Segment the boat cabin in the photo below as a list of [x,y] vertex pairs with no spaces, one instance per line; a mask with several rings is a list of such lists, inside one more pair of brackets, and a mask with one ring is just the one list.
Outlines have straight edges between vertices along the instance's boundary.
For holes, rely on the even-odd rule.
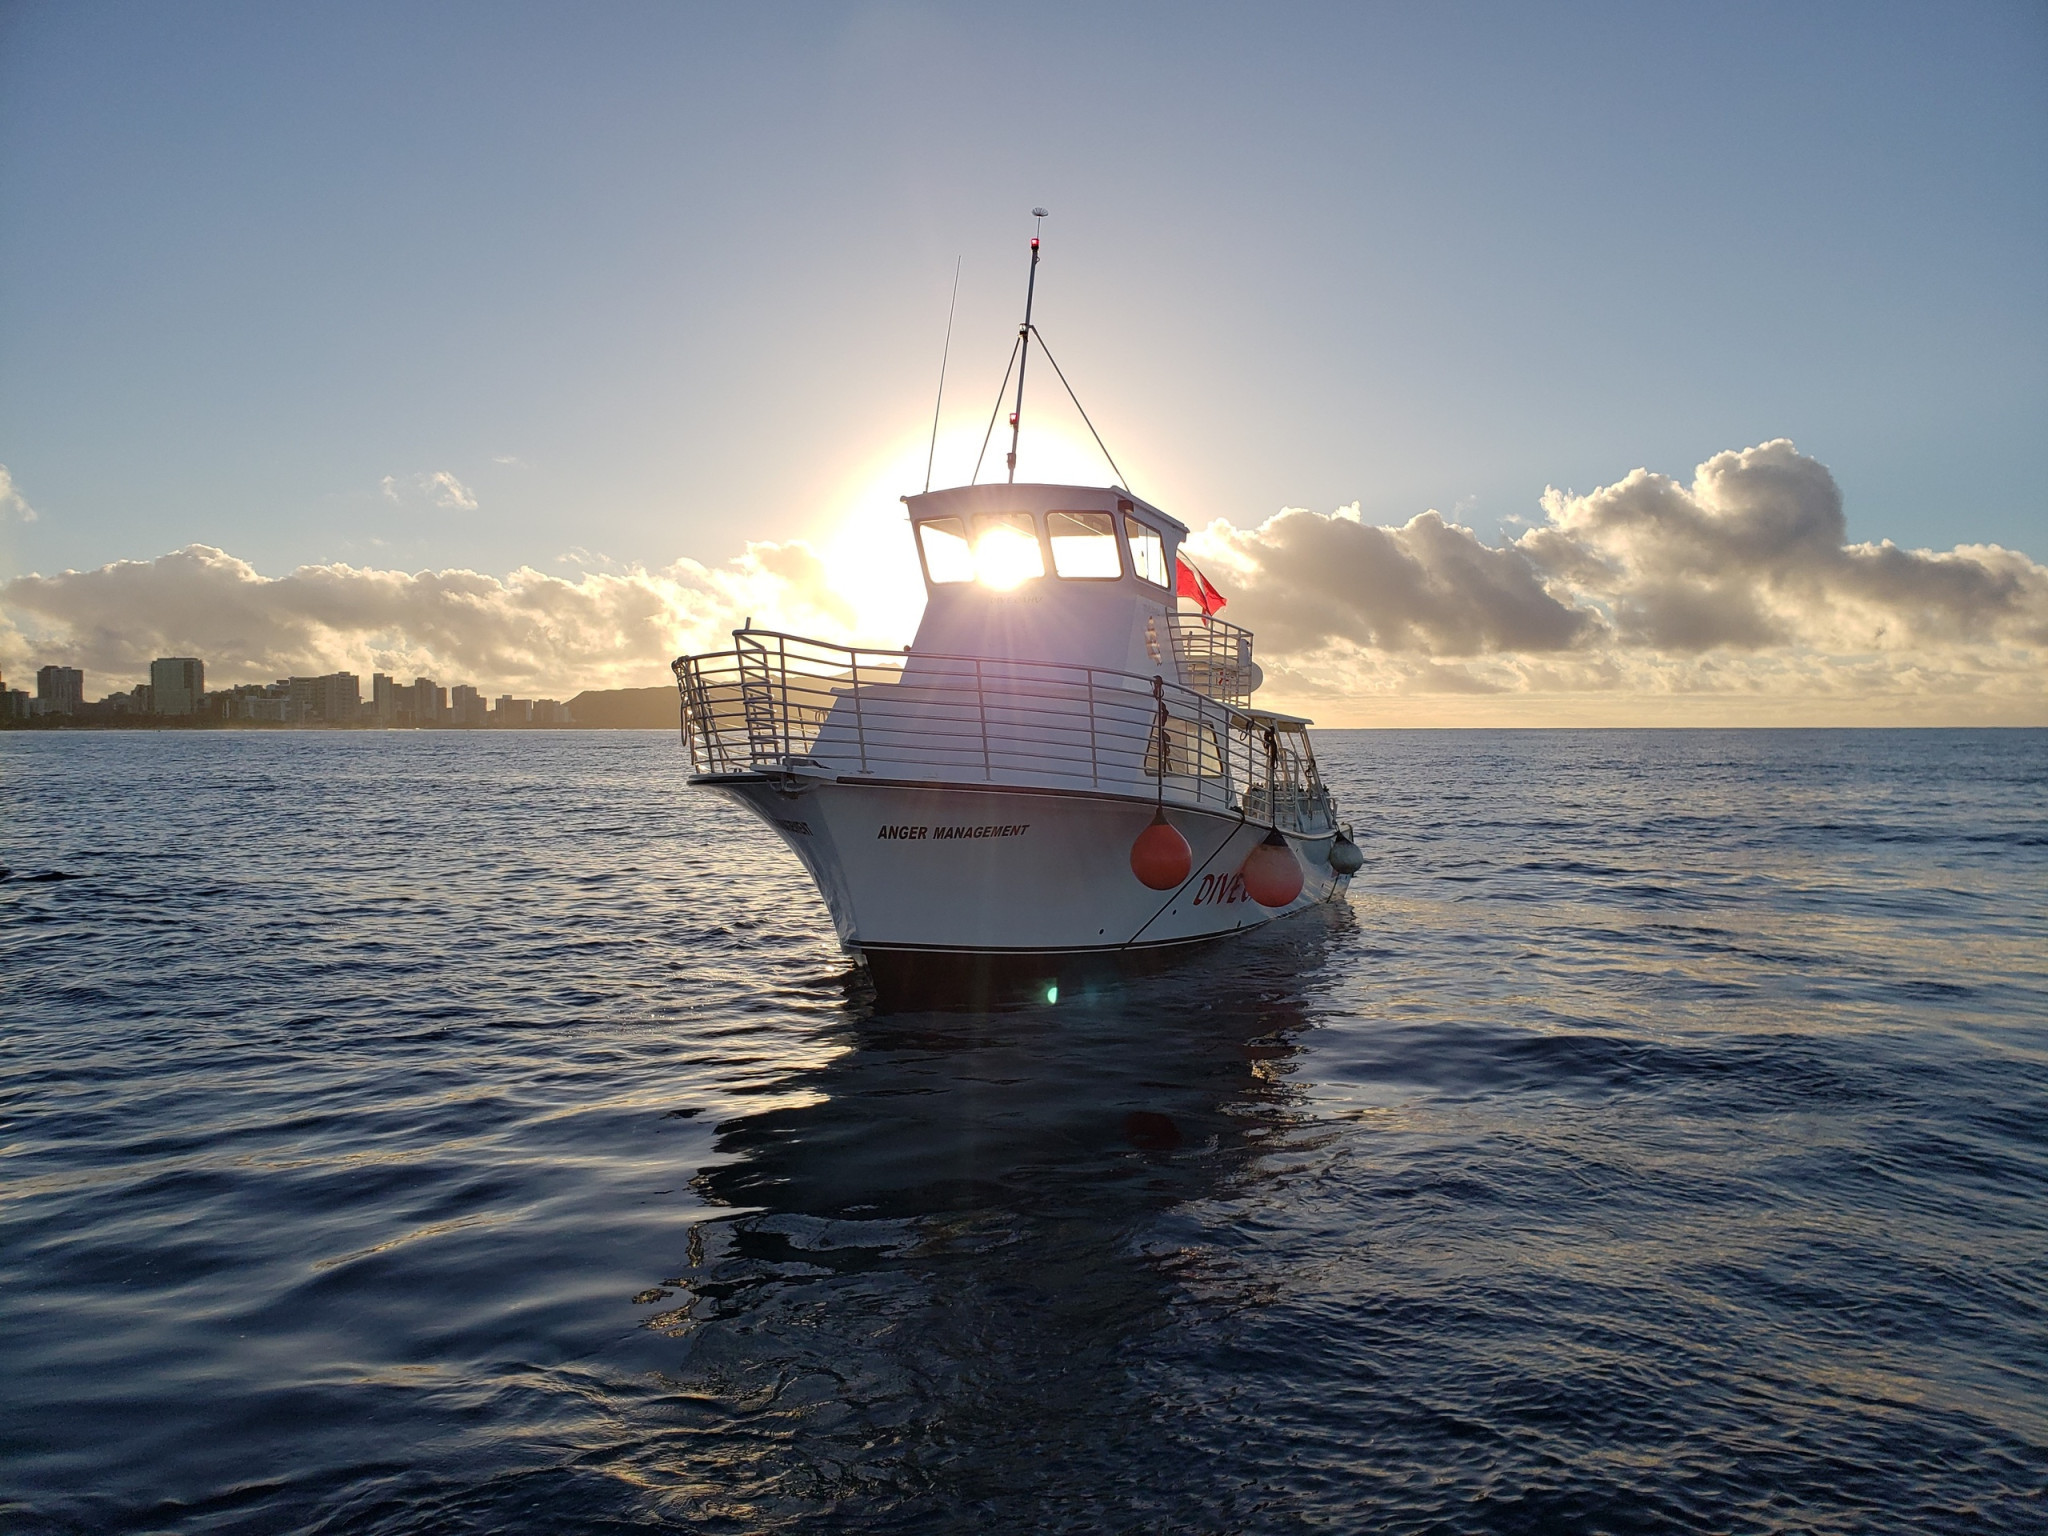
[[1140,676],[1154,675],[1218,698],[1244,698],[1257,684],[1249,634],[1235,626],[1178,614],[1176,560],[1189,529],[1176,518],[1118,488],[1039,484],[982,484],[904,497],[928,598],[911,654],[1022,659],[1093,667]]

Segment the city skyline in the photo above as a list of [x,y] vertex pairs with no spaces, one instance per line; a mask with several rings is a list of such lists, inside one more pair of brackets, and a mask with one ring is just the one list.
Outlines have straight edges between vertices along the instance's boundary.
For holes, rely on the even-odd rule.
[[[151,662],[149,680],[93,699],[83,669],[51,663],[35,669],[36,693],[8,686],[0,670],[0,725],[118,725],[142,721],[203,725],[306,725],[397,728],[667,724],[669,689],[626,690],[629,695],[661,694],[659,705],[649,710],[643,697],[628,698],[622,711],[617,691],[583,691],[569,701],[502,694],[491,700],[470,683],[446,687],[425,676],[405,685],[384,672],[372,675],[370,697],[363,697],[360,676],[347,672],[280,678],[269,684],[237,684],[214,690],[204,688],[204,661],[194,657],[161,657]],[[584,714],[572,707],[594,695],[604,702]]]

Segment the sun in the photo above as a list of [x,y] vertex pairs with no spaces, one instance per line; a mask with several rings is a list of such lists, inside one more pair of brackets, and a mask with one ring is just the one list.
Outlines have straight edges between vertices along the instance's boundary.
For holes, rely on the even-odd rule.
[[975,580],[995,590],[1010,590],[1025,580],[1044,574],[1043,558],[1037,539],[1015,528],[999,525],[981,533],[974,546]]

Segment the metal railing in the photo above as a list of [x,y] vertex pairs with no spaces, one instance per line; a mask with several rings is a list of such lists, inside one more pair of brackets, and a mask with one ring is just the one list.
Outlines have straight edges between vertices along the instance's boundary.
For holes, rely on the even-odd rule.
[[1226,704],[1247,705],[1255,686],[1250,632],[1212,617],[1184,614],[1159,615],[1148,618],[1148,649],[1153,660],[1164,668],[1171,664],[1183,685]]
[[1282,812],[1283,825],[1307,826],[1326,796],[1304,793],[1303,772],[1314,781],[1313,762],[1276,745],[1264,723],[1194,688],[1151,678],[1074,664],[845,648],[775,632],[736,630],[733,650],[677,659],[674,664],[693,769],[700,773],[825,771],[881,777],[1094,789],[1150,795],[1159,774],[1167,801],[1237,811],[1248,797]]

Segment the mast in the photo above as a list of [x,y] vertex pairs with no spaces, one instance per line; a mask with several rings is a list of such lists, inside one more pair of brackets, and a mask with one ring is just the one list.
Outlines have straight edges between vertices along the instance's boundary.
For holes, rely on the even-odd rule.
[[1020,327],[1017,384],[1014,409],[1011,414],[1012,444],[1007,456],[1008,481],[1014,484],[1018,445],[1021,428],[1021,414],[1025,372],[1032,330],[1031,316],[1035,289],[1035,276],[1040,254],[1040,241],[1038,230],[1048,213],[1042,206],[1032,209],[1035,221],[1034,233],[1030,241],[1030,266],[1027,284],[1027,301],[1024,319]]

